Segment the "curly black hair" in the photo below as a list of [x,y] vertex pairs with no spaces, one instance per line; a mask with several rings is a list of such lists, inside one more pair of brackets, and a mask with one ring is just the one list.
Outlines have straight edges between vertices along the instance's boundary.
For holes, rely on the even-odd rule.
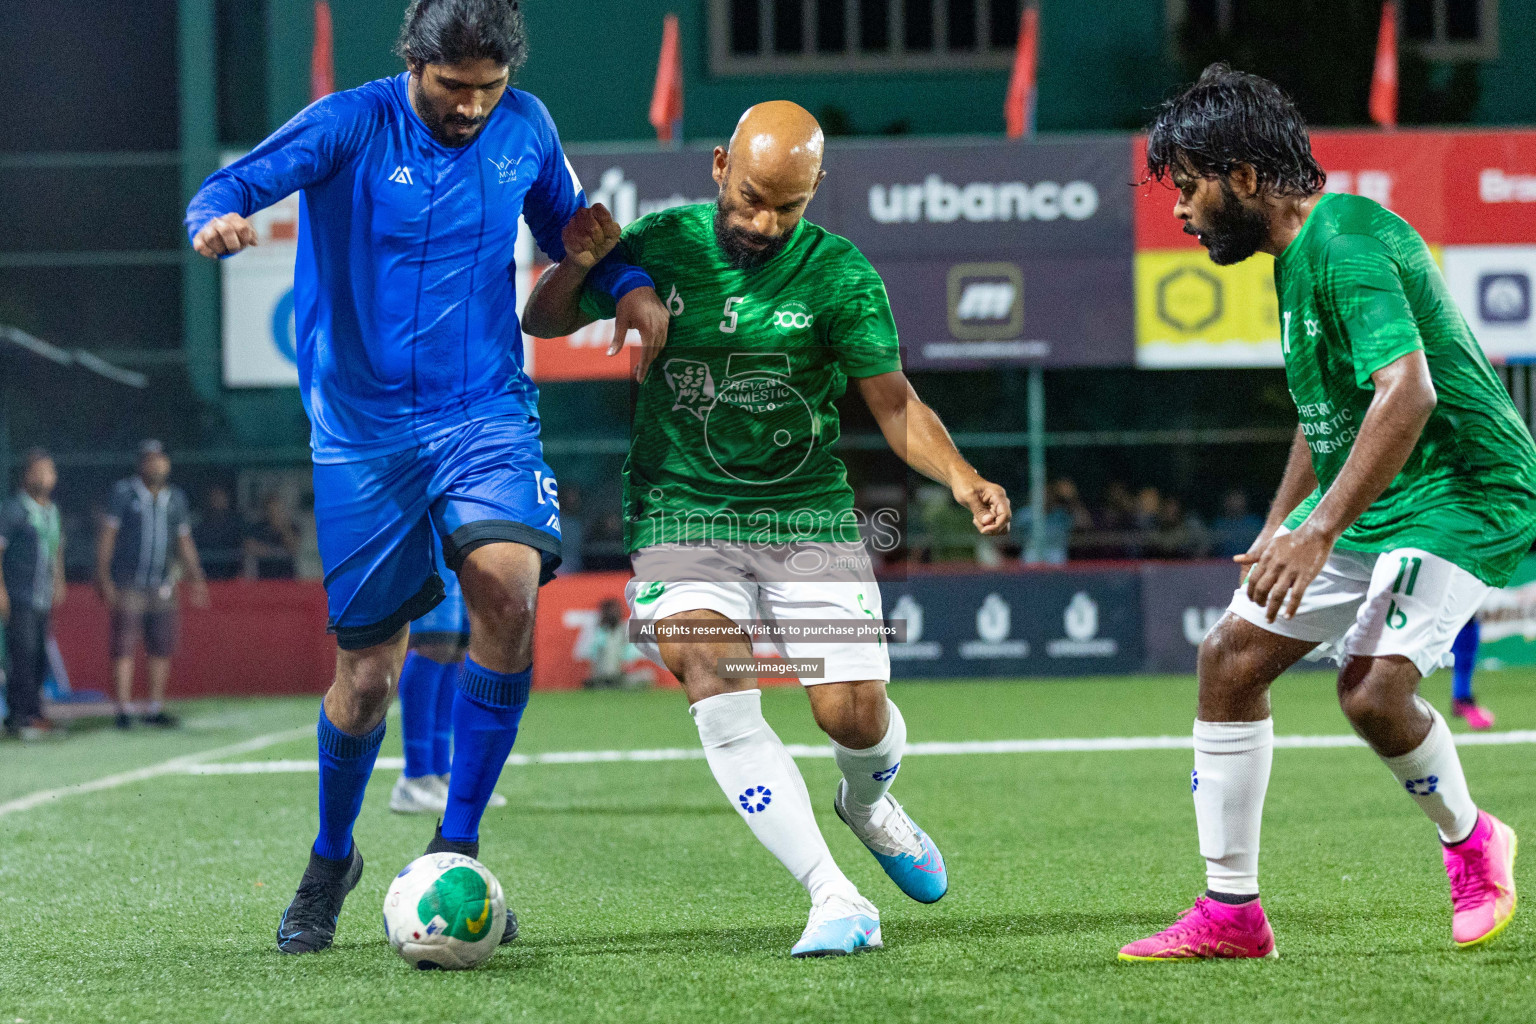
[[426,64],[452,65],[475,60],[488,59],[508,68],[510,78],[515,78],[526,59],[528,47],[525,24],[518,0],[411,0],[394,51],[414,69]]
[[1146,180],[1166,181],[1180,165],[1202,175],[1224,175],[1241,163],[1253,166],[1262,187],[1279,196],[1307,196],[1321,192],[1327,176],[1312,154],[1307,126],[1291,99],[1275,83],[1258,76],[1234,70],[1222,62],[1206,67],[1197,82],[1162,105],[1148,130]]

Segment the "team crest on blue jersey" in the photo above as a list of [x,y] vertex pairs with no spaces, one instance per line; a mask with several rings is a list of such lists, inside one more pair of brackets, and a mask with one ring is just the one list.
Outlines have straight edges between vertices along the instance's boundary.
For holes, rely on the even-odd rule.
[[504,184],[515,182],[522,157],[514,158],[503,156],[499,160],[487,157],[487,161],[498,169],[498,184]]

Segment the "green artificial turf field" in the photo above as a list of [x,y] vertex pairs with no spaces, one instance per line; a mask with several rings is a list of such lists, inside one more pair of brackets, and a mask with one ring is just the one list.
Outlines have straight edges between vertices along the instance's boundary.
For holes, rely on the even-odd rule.
[[[1276,962],[1119,964],[1118,946],[1168,924],[1203,888],[1184,749],[909,756],[894,791],[947,855],[952,891],[932,908],[906,900],[830,810],[837,770],[827,757],[800,761],[834,855],[882,911],[885,950],[852,958],[798,962],[787,957],[809,909],[802,891],[752,838],[699,759],[511,765],[501,779],[510,806],[486,815],[481,850],[522,918],[522,937],[474,973],[413,973],[384,944],[379,912],[388,881],[430,838],[432,820],[391,815],[385,806],[394,769],[378,771],[356,832],[369,867],[342,915],[335,948],[319,955],[286,958],[274,950],[274,927],[299,877],[315,825],[315,773],[189,774],[189,762],[312,761],[315,700],[206,701],[182,706],[188,726],[175,734],[78,729],[62,740],[0,749],[0,1022],[226,1022],[755,1021],[941,1022],[958,1020],[1237,1022],[1255,1021],[1516,1022],[1536,1019],[1536,924],[1530,908],[1487,950],[1461,953],[1451,947],[1448,890],[1432,828],[1365,748],[1279,749],[1267,804],[1261,881],[1282,957]],[[895,684],[913,742],[1188,734],[1194,705],[1190,679],[1138,678],[1024,682]],[[677,692],[536,694],[517,753],[697,747],[697,737]],[[1533,745],[1463,747],[1474,797],[1536,842]],[[1326,674],[1299,674],[1276,687],[1277,735],[1347,733]],[[1536,729],[1536,673],[1507,671],[1478,679],[1503,731]],[[764,709],[787,743],[819,742],[799,689],[770,690]],[[1443,710],[1450,685],[1442,672],[1424,690]],[[96,781],[99,786],[31,800],[32,793]],[[384,756],[398,755],[398,723],[392,722]]]

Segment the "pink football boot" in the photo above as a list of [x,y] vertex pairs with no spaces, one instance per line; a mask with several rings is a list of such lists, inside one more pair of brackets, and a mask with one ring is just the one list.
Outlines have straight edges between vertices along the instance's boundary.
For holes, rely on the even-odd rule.
[[1516,908],[1516,892],[1513,869],[1518,843],[1514,831],[1484,810],[1480,812],[1472,834],[1463,842],[1443,848],[1444,863],[1450,880],[1453,909],[1453,938],[1459,948],[1470,948],[1490,941],[1510,924]]
[[1239,905],[1229,905],[1202,896],[1173,925],[1163,931],[1125,946],[1119,953],[1119,959],[1126,961],[1175,961],[1216,958],[1278,958],[1273,933],[1258,899]]
[[1483,731],[1492,729],[1495,724],[1495,717],[1492,712],[1472,701],[1457,700],[1453,699],[1451,707],[1453,717],[1462,718],[1470,729],[1476,731]]

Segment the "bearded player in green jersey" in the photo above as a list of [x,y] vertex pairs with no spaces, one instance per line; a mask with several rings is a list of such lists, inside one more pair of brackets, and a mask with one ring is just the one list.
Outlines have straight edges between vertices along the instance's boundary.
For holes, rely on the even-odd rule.
[[1515,910],[1515,833],[1473,802],[1447,723],[1417,692],[1420,679],[1448,662],[1452,641],[1492,588],[1505,584],[1536,536],[1536,446],[1455,305],[1424,241],[1405,221],[1367,198],[1321,192],[1325,181],[1299,113],[1276,85],[1214,64],[1191,89],[1164,105],[1148,136],[1148,173],[1179,189],[1173,212],[1219,264],[1233,264],[1263,251],[1275,256],[1282,352],[1301,423],[1266,526],[1239,561],[1248,570],[1227,614],[1201,643],[1192,789],[1209,891],[1171,928],[1122,949],[1126,961],[1274,956],[1274,937],[1258,899],[1257,868],[1261,812],[1274,747],[1268,688],[1279,674],[1306,656],[1328,652],[1339,662],[1338,695],[1349,721],[1438,829],[1453,902],[1452,939],[1463,949],[1488,941],[1508,925]]
[[[835,403],[852,379],[896,452],[915,469],[949,486],[983,535],[1007,532],[1011,511],[1003,489],[982,479],[961,457],[936,415],[916,397],[901,370],[896,331],[883,283],[853,244],[802,219],[822,179],[823,134],[812,115],[790,102],[771,102],[747,110],[727,147],[713,152],[718,203],[675,208],[642,218],[622,232],[625,252],[653,275],[673,317],[664,347],[641,352],[640,384],[625,475],[626,542],[636,576],[627,589],[632,619],[645,627],[640,648],[681,679],[712,773],[755,835],[809,892],[813,904],[809,922],[792,956],[836,955],[881,946],[879,913],[835,864],[817,825],[803,778],[761,711],[751,639],[767,639],[790,662],[820,658],[822,665],[799,673],[843,775],[833,807],[904,892],[920,902],[933,903],[948,890],[940,851],[888,792],[905,748],[906,726],[885,691],[890,672],[879,591],[859,527],[890,535],[894,521],[860,521],[843,465],[831,449],[840,429]],[[614,312],[574,265],[560,264],[542,277],[523,314],[531,334],[560,335]],[[596,212],[572,223],[568,242],[619,241],[616,227]]]

